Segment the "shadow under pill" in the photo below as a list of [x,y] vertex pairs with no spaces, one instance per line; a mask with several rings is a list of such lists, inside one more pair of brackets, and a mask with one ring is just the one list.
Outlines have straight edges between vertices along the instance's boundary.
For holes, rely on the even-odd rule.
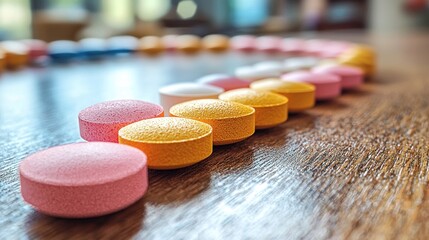
[[315,110],[324,110],[322,111],[330,110],[335,111],[345,109],[349,108],[348,107],[348,105],[343,102],[342,102],[337,99],[331,99],[333,100],[328,100],[318,101],[317,104],[317,109]]
[[53,217],[34,211],[27,216],[26,223],[26,229],[27,236],[31,239],[44,239],[48,236],[53,239],[132,239],[140,230],[144,228],[144,221],[146,213],[145,202],[144,198],[143,198],[127,208],[118,212],[99,217],[80,219],[72,219]]
[[210,159],[210,157],[201,162],[191,166],[179,169],[171,170],[149,170],[149,188],[147,193],[145,196],[145,200],[150,203],[157,204],[179,204],[188,202],[202,193],[207,190],[210,185],[211,172],[207,169],[204,163]]

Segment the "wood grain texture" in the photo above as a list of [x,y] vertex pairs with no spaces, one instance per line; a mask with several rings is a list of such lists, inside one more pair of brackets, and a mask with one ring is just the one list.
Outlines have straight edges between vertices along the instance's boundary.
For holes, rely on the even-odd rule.
[[213,155],[203,162],[188,168],[172,171],[150,171],[150,188],[144,198],[125,210],[105,217],[80,220],[59,219],[37,213],[24,203],[20,196],[17,169],[19,162],[30,153],[55,145],[79,141],[77,113],[84,107],[102,100],[125,98],[134,98],[157,101],[157,87],[173,82],[189,81],[208,73],[221,72],[232,72],[235,67],[269,58],[263,55],[242,56],[234,54],[213,55],[141,57],[121,58],[105,61],[4,73],[0,78],[0,239],[225,239],[429,239],[429,33],[409,33],[385,35],[374,35],[357,32],[339,32],[315,36],[371,43],[378,53],[378,75],[360,90],[348,92],[335,101],[319,103],[314,109],[302,113],[291,115],[287,123],[275,128],[260,131],[244,142],[215,148]]

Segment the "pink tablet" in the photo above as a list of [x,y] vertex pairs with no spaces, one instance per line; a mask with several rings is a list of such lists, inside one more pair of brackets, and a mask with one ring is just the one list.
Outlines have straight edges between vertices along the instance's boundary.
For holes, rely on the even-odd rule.
[[256,39],[254,36],[250,35],[238,35],[231,38],[230,39],[230,47],[235,50],[242,51],[251,51],[255,50],[256,46]]
[[165,50],[169,51],[173,51],[177,49],[177,39],[178,35],[166,35],[161,38],[161,40],[163,45],[165,49]]
[[302,55],[305,51],[304,46],[305,48],[305,40],[301,39],[291,38],[284,38],[281,43],[281,51],[287,54],[294,55]]
[[282,38],[281,38],[277,36],[261,36],[256,39],[256,46],[257,50],[273,53],[274,52],[280,52],[282,49]]
[[314,68],[311,70],[315,73],[322,73],[336,75],[340,77],[341,81],[342,89],[353,89],[357,88],[362,85],[362,84],[364,80],[364,74],[362,70],[356,67],[340,65],[323,65]]
[[132,147],[115,143],[97,142],[86,142],[59,146],[44,150],[29,156],[21,162],[19,169],[20,173],[21,193],[25,201],[39,211],[48,215],[71,218],[81,218],[101,216],[118,211],[134,203],[144,195],[148,187],[147,164],[146,155],[141,151]]
[[239,78],[231,76],[224,74],[212,74],[200,78],[196,81],[199,83],[210,85],[222,88],[226,91],[227,91],[240,88],[248,88],[251,82],[243,80]]
[[25,39],[27,40],[22,40],[22,44],[23,43],[28,47],[29,51],[29,57],[30,61],[35,61],[42,57],[44,57],[48,55],[48,50],[47,43],[41,40],[33,39]]
[[316,90],[315,92],[317,100],[324,100],[331,99],[337,97],[341,94],[341,81],[339,77],[335,75],[329,74],[315,73],[307,71],[295,71],[282,75],[282,80],[289,81],[294,81],[310,83],[316,86]]
[[113,101],[102,102],[91,106],[81,111],[78,116],[79,120],[80,134],[82,138],[89,141],[118,142],[118,133],[119,129],[129,124],[142,120],[151,118],[164,116],[163,108],[159,105],[139,100],[115,100]]

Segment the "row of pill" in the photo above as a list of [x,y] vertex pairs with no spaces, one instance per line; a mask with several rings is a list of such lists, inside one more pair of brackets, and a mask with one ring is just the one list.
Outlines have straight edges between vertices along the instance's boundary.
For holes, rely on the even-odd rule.
[[173,51],[177,50],[182,52],[193,53],[203,49],[217,52],[232,49],[242,51],[262,51],[270,53],[283,53],[291,55],[307,55],[325,58],[335,58],[350,50],[355,44],[338,41],[315,39],[309,40],[290,38],[282,38],[274,36],[265,36],[257,37],[249,35],[241,35],[228,38],[227,36],[214,34],[216,35],[209,35],[203,38],[193,35],[167,35],[163,37],[147,36],[140,39],[129,36],[118,36],[107,39],[89,38],[81,40],[77,42],[66,40],[54,41],[48,44],[44,41],[38,40],[5,41],[0,43],[0,70],[5,68],[15,69],[26,65],[29,63],[46,63],[49,58],[54,61],[65,62],[77,59],[88,59],[101,58],[110,55],[123,54],[127,54],[135,52],[141,52],[149,54],[156,54],[165,51]]
[[[142,197],[147,190],[148,184],[147,168],[158,169],[173,169],[186,167],[204,160],[212,154],[214,145],[232,144],[244,140],[253,135],[256,129],[263,129],[276,126],[288,120],[288,111],[294,112],[306,110],[314,106],[317,100],[328,99],[338,96],[342,89],[358,88],[362,83],[365,75],[361,69],[339,65],[322,65],[310,69],[295,71],[283,74],[280,78],[261,79],[257,78],[243,78],[219,74],[206,76],[193,83],[183,83],[166,86],[159,90],[162,106],[138,100],[118,100],[99,103],[82,110],[78,117],[81,137],[89,142],[57,146],[34,154],[23,160],[20,166],[21,192],[24,200],[40,211],[50,215],[75,218],[99,216],[118,211],[130,205]],[[168,110],[169,117],[164,117],[164,109]]]

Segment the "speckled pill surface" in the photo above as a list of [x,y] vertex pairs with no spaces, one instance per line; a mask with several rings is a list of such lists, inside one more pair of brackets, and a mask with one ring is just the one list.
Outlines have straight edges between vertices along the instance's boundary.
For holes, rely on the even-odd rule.
[[199,83],[189,82],[180,83],[168,85],[159,89],[160,99],[161,104],[164,108],[167,114],[170,108],[174,105],[182,102],[199,99],[217,99],[219,94],[224,92],[223,88],[218,87]]
[[218,52],[222,51],[226,51],[229,47],[229,39],[227,36],[219,34],[213,34],[205,36],[202,40],[202,44],[204,48],[210,51]]
[[194,100],[175,105],[170,110],[170,115],[179,117],[188,118],[204,122],[212,126],[213,130],[213,145],[222,145],[229,144],[241,141],[251,136],[255,131],[255,110],[251,107],[242,104],[212,99],[202,99],[200,100]]
[[102,216],[124,209],[138,200],[144,195],[148,187],[147,164],[145,154],[140,150],[127,146],[113,143],[99,142],[90,142],[88,143],[77,143],[54,147],[41,151],[29,156],[21,162],[19,169],[21,185],[21,194],[25,201],[39,211],[48,215],[70,218],[81,218]]
[[89,141],[118,142],[118,130],[131,123],[150,118],[161,117],[165,115],[162,107],[156,104],[138,100],[115,100],[113,101],[107,101],[96,104],[82,110],[79,114],[79,122],[80,134],[82,138]]
[[330,74],[338,76],[341,80],[341,85],[342,89],[355,89],[359,87],[363,84],[364,78],[364,72],[360,69],[357,67],[341,65],[324,65],[317,67],[313,68],[312,72],[317,73]]
[[259,91],[267,91],[277,93],[282,95],[288,98],[289,102],[288,103],[289,112],[296,112],[305,110],[311,108],[315,105],[315,86],[311,84],[300,82],[287,82],[280,79],[265,79],[251,83],[250,88]]
[[288,99],[282,95],[269,92],[258,91],[251,89],[247,88],[243,88],[225,92],[219,96],[219,99],[226,101],[230,101],[239,103],[253,107],[255,110],[255,123],[256,129],[261,129],[273,127],[282,123],[286,121],[288,117]]
[[212,127],[208,124],[190,119],[168,117],[143,120],[129,125],[121,129],[118,134],[120,143],[132,146],[145,152],[148,158],[148,167],[154,169],[174,169],[189,166],[199,162],[211,155],[213,148],[213,142]]
[[282,75],[282,80],[289,81],[293,81],[304,82],[312,84],[316,87],[316,93],[315,91],[316,100],[323,100],[332,99],[340,96],[341,92],[341,79],[336,75],[320,73],[316,73],[308,71],[295,71]]
[[239,78],[224,74],[211,74],[205,76],[198,79],[197,80],[198,83],[210,85],[222,88],[226,91],[239,88],[248,88],[251,82],[243,80]]

